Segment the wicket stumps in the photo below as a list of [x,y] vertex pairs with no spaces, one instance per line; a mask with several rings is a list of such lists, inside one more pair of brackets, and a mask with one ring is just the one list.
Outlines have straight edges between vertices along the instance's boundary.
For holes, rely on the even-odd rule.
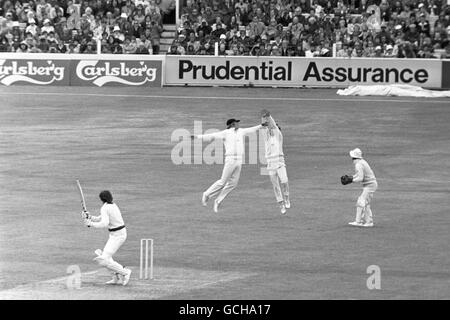
[[150,245],[150,279],[153,279],[153,239],[141,239],[140,246],[140,270],[139,279],[148,279],[149,277],[148,273],[149,265],[149,243]]

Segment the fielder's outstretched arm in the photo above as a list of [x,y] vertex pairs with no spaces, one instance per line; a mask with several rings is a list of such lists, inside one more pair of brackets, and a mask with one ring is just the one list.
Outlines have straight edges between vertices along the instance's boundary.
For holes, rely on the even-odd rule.
[[225,137],[225,131],[221,131],[217,132],[208,134],[198,135],[191,135],[191,139],[196,139],[194,138],[205,140],[220,139],[224,139]]
[[243,134],[245,135],[253,133],[263,128],[265,126],[261,124],[262,125],[253,126],[255,127],[243,128],[241,129]]

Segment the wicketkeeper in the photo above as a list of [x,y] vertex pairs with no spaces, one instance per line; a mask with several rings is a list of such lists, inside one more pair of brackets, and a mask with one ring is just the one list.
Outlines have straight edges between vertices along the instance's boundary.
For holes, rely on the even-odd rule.
[[361,182],[363,187],[363,190],[356,203],[356,217],[355,221],[349,223],[351,226],[372,227],[374,226],[372,213],[370,204],[374,194],[378,187],[377,181],[373,171],[367,162],[367,161],[362,158],[362,152],[358,147],[349,152],[355,167],[355,173],[353,176],[345,175],[341,177],[341,182],[344,186],[350,183]]
[[131,270],[122,266],[122,265],[112,259],[114,254],[115,254],[125,241],[127,237],[127,232],[125,226],[119,207],[113,202],[113,198],[110,191],[105,190],[100,193],[99,197],[103,204],[100,211],[101,212],[100,216],[92,216],[86,211],[81,212],[85,218],[85,225],[89,227],[100,228],[109,228],[109,238],[103,250],[98,249],[94,252],[98,255],[94,259],[99,265],[109,270],[112,274],[112,279],[106,283],[109,284],[119,284],[120,282],[125,286],[129,282],[131,274]]

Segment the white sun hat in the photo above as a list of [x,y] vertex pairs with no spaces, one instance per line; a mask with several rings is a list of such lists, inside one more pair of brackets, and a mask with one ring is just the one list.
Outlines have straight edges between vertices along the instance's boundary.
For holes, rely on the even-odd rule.
[[356,148],[352,150],[349,153],[349,154],[352,158],[356,158],[361,159],[362,157],[362,151],[358,148]]

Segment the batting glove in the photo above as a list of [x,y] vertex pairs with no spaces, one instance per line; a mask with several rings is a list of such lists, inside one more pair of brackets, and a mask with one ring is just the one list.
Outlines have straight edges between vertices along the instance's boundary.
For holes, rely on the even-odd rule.
[[84,223],[87,227],[91,227],[93,223],[90,219],[84,219]]

